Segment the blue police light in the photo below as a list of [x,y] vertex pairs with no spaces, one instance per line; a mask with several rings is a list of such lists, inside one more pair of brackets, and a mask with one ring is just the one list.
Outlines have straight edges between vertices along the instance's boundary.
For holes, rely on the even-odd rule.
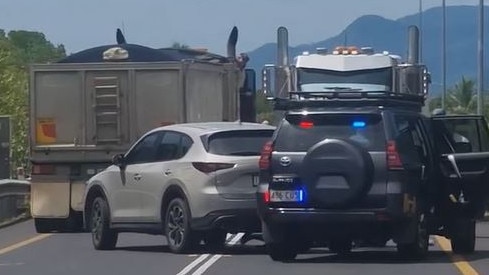
[[304,198],[304,192],[301,188],[301,190],[299,190],[299,201],[302,202],[303,202]]
[[352,123],[352,127],[355,128],[362,128],[366,126],[366,123],[363,121],[355,121]]

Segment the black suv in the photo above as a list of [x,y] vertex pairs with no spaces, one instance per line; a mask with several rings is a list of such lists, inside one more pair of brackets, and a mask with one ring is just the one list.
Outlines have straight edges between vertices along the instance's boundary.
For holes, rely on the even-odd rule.
[[427,255],[429,235],[439,235],[450,238],[454,253],[470,253],[474,251],[475,241],[475,221],[484,215],[488,192],[489,160],[489,134],[486,121],[482,116],[449,116],[442,114],[429,117],[422,114],[419,107],[390,99],[386,99],[373,104],[360,100],[356,104],[319,104],[315,107],[302,104],[288,108],[271,141],[264,146],[260,160],[260,183],[257,194],[258,210],[262,223],[263,236],[270,256],[274,260],[285,261],[294,259],[298,253],[308,250],[311,246],[328,246],[331,251],[344,254],[352,249],[352,243],[368,246],[381,246],[391,239],[397,244],[398,253],[408,258],[421,259]]

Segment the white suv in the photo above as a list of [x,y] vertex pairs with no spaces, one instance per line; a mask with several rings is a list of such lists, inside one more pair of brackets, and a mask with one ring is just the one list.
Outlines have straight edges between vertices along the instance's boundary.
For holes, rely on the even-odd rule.
[[113,165],[90,179],[86,188],[84,216],[85,225],[92,233],[94,249],[111,249],[115,247],[119,232],[136,232],[166,235],[169,247],[174,253],[183,253],[194,247],[203,240],[205,244],[214,248],[224,245],[227,233],[244,232],[252,233],[261,231],[260,223],[257,216],[255,196],[259,171],[258,162],[262,146],[272,137],[275,127],[264,124],[229,122],[201,123],[178,124],[157,128],[147,133],[134,144],[127,154],[114,156]]

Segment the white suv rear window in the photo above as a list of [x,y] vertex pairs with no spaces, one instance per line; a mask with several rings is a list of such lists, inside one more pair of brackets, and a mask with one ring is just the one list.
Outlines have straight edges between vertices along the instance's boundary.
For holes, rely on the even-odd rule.
[[206,148],[209,153],[220,155],[247,156],[259,156],[264,145],[269,140],[270,140],[273,134],[273,130],[240,130],[238,131],[229,131],[212,134],[207,140],[207,144]]

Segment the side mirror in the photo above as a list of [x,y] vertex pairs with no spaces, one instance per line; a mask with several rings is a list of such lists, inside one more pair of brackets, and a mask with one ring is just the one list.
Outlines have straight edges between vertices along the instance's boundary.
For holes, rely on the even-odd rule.
[[113,156],[112,161],[113,164],[120,167],[124,167],[125,165],[125,161],[124,154],[117,154]]
[[240,90],[240,117],[241,121],[246,122],[256,122],[256,106],[255,102],[256,94],[256,72],[252,69],[245,69],[245,77],[244,86]]
[[245,78],[244,89],[244,93],[247,93],[256,94],[256,75],[255,70],[251,69],[245,69]]

